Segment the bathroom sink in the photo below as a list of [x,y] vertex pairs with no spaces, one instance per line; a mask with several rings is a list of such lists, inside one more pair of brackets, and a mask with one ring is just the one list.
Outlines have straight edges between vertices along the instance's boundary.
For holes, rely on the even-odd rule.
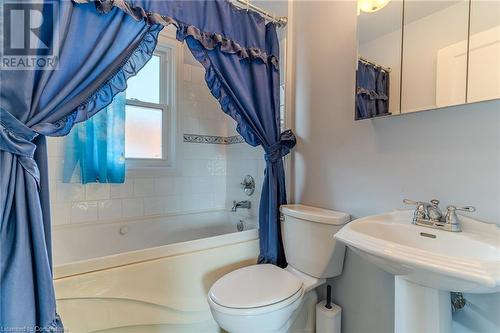
[[451,318],[450,291],[472,293],[492,293],[500,291],[500,228],[494,224],[488,224],[463,216],[459,216],[462,227],[462,232],[450,232],[412,224],[413,211],[403,210],[356,220],[348,224],[335,234],[335,238],[344,243],[355,252],[384,270],[395,275],[395,332],[437,331],[442,332],[451,332]]
[[371,261],[389,273],[402,276],[408,280],[430,288],[460,292],[475,293],[491,293],[500,291],[500,229],[496,225],[479,222],[461,215],[462,232],[452,232],[428,228],[411,224],[412,216],[412,211],[396,211],[392,213],[363,218],[350,223],[335,235],[337,239],[345,243],[355,252]]

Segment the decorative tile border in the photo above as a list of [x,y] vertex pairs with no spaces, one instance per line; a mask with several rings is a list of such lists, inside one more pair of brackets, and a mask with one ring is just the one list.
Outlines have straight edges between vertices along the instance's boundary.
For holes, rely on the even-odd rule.
[[205,135],[191,134],[183,134],[183,141],[189,143],[193,143],[216,144],[232,144],[243,143],[244,139],[239,135],[226,137],[218,136]]
[[226,144],[234,144],[243,143],[245,142],[242,136],[238,135],[234,135],[236,136],[230,136],[225,138],[226,140]]

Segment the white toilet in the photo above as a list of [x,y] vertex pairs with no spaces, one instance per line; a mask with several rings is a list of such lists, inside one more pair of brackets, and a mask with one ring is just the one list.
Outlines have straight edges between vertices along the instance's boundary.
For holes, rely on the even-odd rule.
[[280,208],[284,218],[281,223],[281,227],[285,253],[289,265],[285,270],[269,264],[247,266],[226,274],[214,283],[209,292],[208,301],[214,318],[221,328],[232,333],[299,332],[314,332],[315,318],[315,305],[318,301],[315,288],[325,283],[326,278],[337,276],[342,272],[345,249],[344,245],[335,241],[334,234],[350,220],[350,216],[344,213],[301,205],[285,205]]

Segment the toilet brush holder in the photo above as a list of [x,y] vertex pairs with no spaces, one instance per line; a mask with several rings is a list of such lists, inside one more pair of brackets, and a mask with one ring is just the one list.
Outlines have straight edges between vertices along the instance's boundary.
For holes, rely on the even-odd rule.
[[327,287],[327,296],[326,300],[319,302],[316,306],[316,333],[341,333],[341,307],[331,302],[331,287],[329,284]]

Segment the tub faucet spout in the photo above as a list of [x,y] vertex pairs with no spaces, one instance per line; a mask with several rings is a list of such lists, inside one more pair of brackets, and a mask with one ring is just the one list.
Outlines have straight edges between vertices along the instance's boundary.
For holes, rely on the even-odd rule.
[[250,209],[251,207],[251,201],[245,200],[246,201],[242,201],[236,202],[238,201],[233,201],[233,206],[231,210],[232,212],[236,212],[238,208],[243,208]]

